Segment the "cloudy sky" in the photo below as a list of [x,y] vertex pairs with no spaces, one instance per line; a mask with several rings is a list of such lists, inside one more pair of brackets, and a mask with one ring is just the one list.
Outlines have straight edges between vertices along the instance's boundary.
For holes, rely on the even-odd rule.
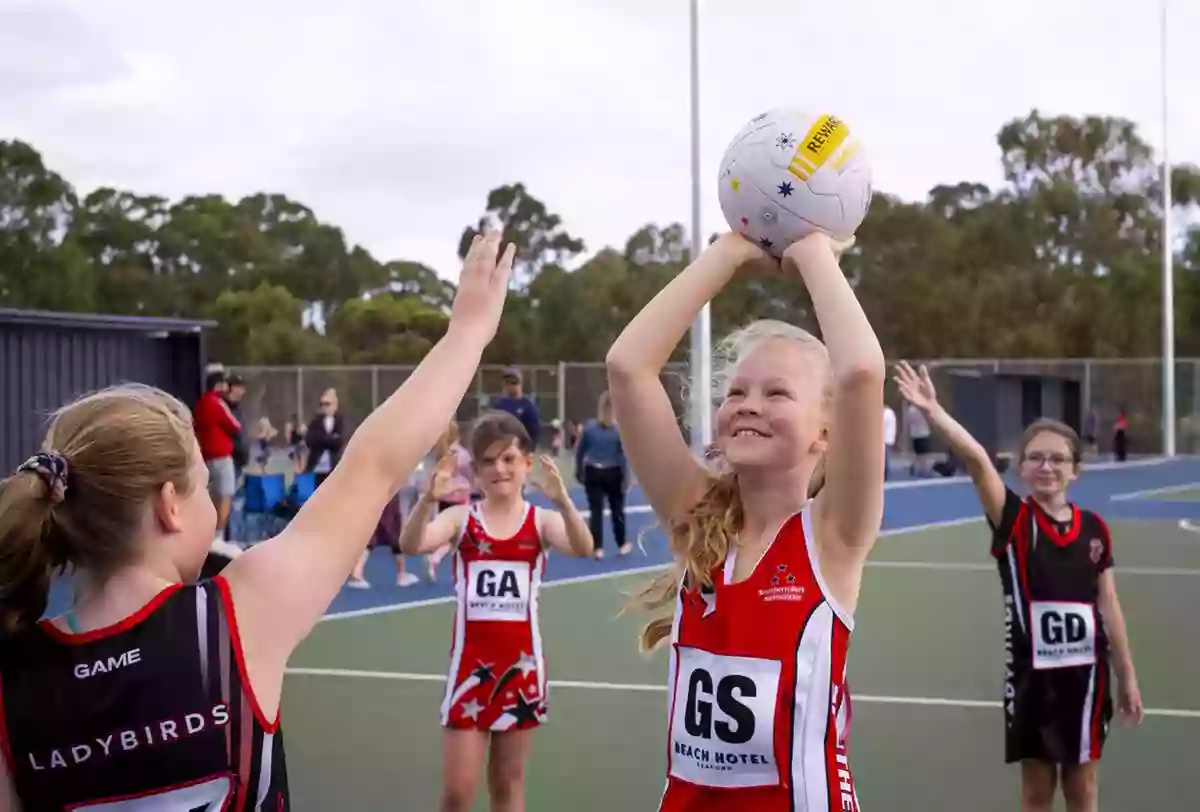
[[[0,0],[0,137],[26,139],[82,191],[105,184],[173,197],[212,191],[235,197],[261,190],[283,192],[305,203],[382,259],[417,259],[453,276],[458,235],[479,215],[489,188],[522,180],[594,248],[624,241],[643,222],[689,221],[687,0],[208,0],[202,4],[151,0]],[[872,156],[878,189],[917,199],[935,183],[1001,179],[994,137],[1002,123],[1035,107],[1050,113],[1113,113],[1136,120],[1150,143],[1161,145],[1158,0],[1133,5],[1125,0],[839,0],[702,0],[702,132],[705,233],[722,227],[713,178],[725,143],[752,115],[776,105],[798,103],[835,111],[860,133]],[[1171,149],[1175,161],[1200,161],[1200,98],[1184,48],[1200,39],[1200,2],[1171,0]]]

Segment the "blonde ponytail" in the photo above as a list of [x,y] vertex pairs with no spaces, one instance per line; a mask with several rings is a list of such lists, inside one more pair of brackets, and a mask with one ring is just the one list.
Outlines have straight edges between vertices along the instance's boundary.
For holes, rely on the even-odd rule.
[[[736,476],[731,473],[724,473],[712,479],[706,493],[686,515],[669,528],[669,546],[676,560],[675,564],[631,597],[629,607],[643,611],[656,611],[673,604],[679,593],[680,584],[684,581],[691,586],[712,586],[711,572],[724,561],[731,543],[743,529],[744,517]],[[673,623],[671,614],[654,618],[644,627],[639,638],[639,650],[650,652],[669,636]]]

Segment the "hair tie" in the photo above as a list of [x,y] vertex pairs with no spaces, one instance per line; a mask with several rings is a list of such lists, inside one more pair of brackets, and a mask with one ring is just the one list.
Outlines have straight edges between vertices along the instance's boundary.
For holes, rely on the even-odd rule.
[[60,504],[65,498],[68,486],[69,468],[69,463],[63,455],[54,451],[37,453],[19,466],[18,473],[32,471],[41,477],[49,489],[49,497],[52,504]]

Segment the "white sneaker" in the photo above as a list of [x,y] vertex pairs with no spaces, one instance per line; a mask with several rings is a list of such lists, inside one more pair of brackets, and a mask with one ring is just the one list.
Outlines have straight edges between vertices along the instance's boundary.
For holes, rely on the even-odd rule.
[[223,539],[215,538],[210,545],[210,551],[215,554],[231,559],[235,559],[243,553],[242,548],[235,543],[228,542]]
[[398,574],[396,584],[400,587],[408,587],[419,583],[419,577],[412,573],[405,571],[405,572]]
[[370,588],[370,583],[364,579],[356,579],[350,578],[345,585],[349,588],[358,589],[366,589]]

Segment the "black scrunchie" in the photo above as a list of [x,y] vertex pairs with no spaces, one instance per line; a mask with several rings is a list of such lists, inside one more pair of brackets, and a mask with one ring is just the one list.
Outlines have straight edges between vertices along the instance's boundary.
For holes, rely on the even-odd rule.
[[50,501],[54,504],[61,503],[65,498],[68,486],[69,470],[69,464],[65,456],[57,452],[51,451],[37,453],[24,462],[18,469],[18,473],[31,471],[39,475],[45,482],[49,490]]

